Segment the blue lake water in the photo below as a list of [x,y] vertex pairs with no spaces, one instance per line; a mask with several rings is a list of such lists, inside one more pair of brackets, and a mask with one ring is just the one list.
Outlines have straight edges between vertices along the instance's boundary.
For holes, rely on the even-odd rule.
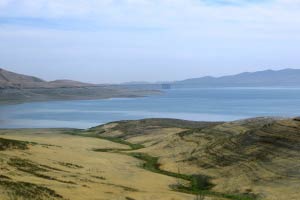
[[260,116],[274,116],[291,117],[300,115],[300,88],[214,88],[199,89],[178,89],[164,90],[166,94],[142,98],[128,98],[96,100],[62,101],[38,102],[13,105],[0,105],[0,128],[46,128],[63,127],[86,128],[113,121],[134,119],[151,118],[174,118],[190,120],[209,121],[227,121]]

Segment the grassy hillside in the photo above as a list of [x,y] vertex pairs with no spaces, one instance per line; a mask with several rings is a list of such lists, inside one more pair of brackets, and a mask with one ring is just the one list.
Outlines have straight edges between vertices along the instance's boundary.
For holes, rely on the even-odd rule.
[[[125,122],[113,123],[92,129],[97,130],[100,135],[118,137],[123,138],[130,142],[143,144],[146,148],[140,149],[138,152],[146,153],[155,157],[159,157],[160,168],[167,171],[176,172],[180,172],[183,174],[203,174],[211,177],[211,181],[215,185],[212,189],[213,191],[231,194],[250,194],[257,195],[263,199],[300,199],[300,194],[297,190],[297,185],[300,185],[300,172],[299,168],[300,164],[300,121],[296,119],[285,119],[258,118],[228,123],[183,122],[179,123],[175,120],[162,120],[159,126],[156,120],[130,121]],[[170,127],[169,124],[175,124]],[[144,131],[140,130],[142,126]]]
[[66,129],[0,130],[0,196],[4,199],[121,199],[129,200],[136,199],[164,199],[238,200],[281,200],[285,199],[296,200],[300,198],[298,187],[300,183],[300,119],[283,119],[258,118],[227,123],[221,122],[194,122],[170,119],[151,119],[115,122],[85,130]]

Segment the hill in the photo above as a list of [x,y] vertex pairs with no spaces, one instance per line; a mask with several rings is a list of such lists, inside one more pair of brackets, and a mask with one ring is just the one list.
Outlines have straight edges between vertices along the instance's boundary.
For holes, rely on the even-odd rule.
[[39,85],[44,85],[46,82],[41,79],[32,76],[28,76],[14,73],[0,68],[0,87],[1,89],[10,88],[32,87],[35,87]]
[[284,86],[300,86],[300,69],[284,69],[277,71],[273,70],[269,70],[253,72],[246,72],[235,75],[226,76],[218,77],[213,77],[209,76],[198,78],[188,79],[174,82],[173,85],[180,87],[186,86],[203,87],[258,87],[256,86],[262,87],[279,86],[277,87]]
[[[196,174],[204,175],[210,177],[213,192],[231,194],[248,195],[249,199],[256,197],[260,199],[272,200],[293,199],[295,200],[300,198],[300,194],[296,186],[300,184],[300,172],[299,168],[300,164],[300,122],[298,118],[292,119],[255,118],[251,119],[231,122],[227,123],[217,122],[190,122],[184,121],[151,119],[147,120],[117,122],[102,126],[92,129],[97,131],[102,135],[106,137],[122,138],[129,142],[136,144],[142,144],[146,147],[136,151],[142,153],[158,158],[158,165],[160,169],[171,172],[191,175]],[[213,196],[213,193],[209,193],[209,196]],[[239,199],[247,199],[245,196]]]
[[298,200],[300,196],[299,188],[300,180],[300,122],[299,118],[289,119],[261,118],[255,118],[231,122],[195,122],[171,119],[150,119],[113,122],[86,130],[66,129],[0,130],[0,154],[1,158],[0,195],[5,199],[29,198],[34,199],[95,199],[98,195],[103,199],[157,199],[192,200],[196,199],[207,200]]
[[68,80],[60,80],[52,81],[48,82],[36,77],[16,73],[5,70],[0,68],[0,89],[8,89],[6,88],[15,89],[22,89],[43,88],[63,88],[70,87],[68,88],[77,87],[86,87],[97,86],[94,84],[84,83],[76,81]]
[[101,85],[86,83],[70,80],[62,80],[50,81],[48,82],[36,77],[25,75],[19,74],[2,69],[0,69],[0,103],[14,103],[36,101],[63,100],[74,100],[97,99],[107,98],[128,97],[139,97],[154,94],[159,94],[159,91],[139,89],[129,89],[123,86]]

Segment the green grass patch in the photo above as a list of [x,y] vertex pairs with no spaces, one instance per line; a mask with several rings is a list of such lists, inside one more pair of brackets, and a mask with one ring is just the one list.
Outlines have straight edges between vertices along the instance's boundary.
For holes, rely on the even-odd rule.
[[77,136],[88,137],[96,138],[110,141],[112,142],[121,144],[129,146],[131,149],[132,150],[137,150],[145,147],[141,144],[135,144],[128,142],[125,140],[121,138],[113,137],[108,137],[102,136],[94,132],[89,131],[87,132],[80,130],[74,130],[72,131],[63,132],[63,134],[73,135]]
[[143,161],[145,161],[144,162],[141,167],[145,169],[153,172],[158,173],[176,178],[182,179],[188,181],[190,181],[191,185],[191,186],[194,190],[196,188],[200,190],[204,190],[209,189],[213,187],[213,185],[210,181],[210,177],[203,175],[197,174],[199,175],[189,175],[171,172],[160,169],[160,165],[158,161],[160,159],[157,157],[153,157],[148,155],[144,153],[129,153],[128,155],[132,156]]
[[98,136],[96,137],[102,139],[106,140],[110,140],[109,141],[121,144],[129,146],[131,149],[132,150],[137,150],[145,147],[143,146],[145,145],[139,144],[134,144],[126,141],[120,138],[108,137]]
[[224,193],[216,192],[209,190],[202,190],[192,185],[190,186],[178,185],[174,185],[170,187],[175,190],[175,191],[192,194],[199,195],[197,194],[201,194],[205,196],[211,196],[223,198],[234,200],[257,200],[259,199],[258,195],[252,194],[228,194]]
[[141,160],[145,162],[141,165],[142,168],[150,171],[153,172],[165,175],[176,178],[182,179],[187,181],[190,183],[188,186],[184,185],[173,185],[172,188],[173,189],[177,191],[197,195],[197,194],[201,194],[209,196],[213,196],[225,198],[235,200],[255,200],[259,198],[256,195],[252,194],[228,194],[211,191],[212,187],[214,186],[211,182],[211,177],[205,175],[199,174],[189,175],[171,172],[160,169],[159,158],[150,156],[144,153],[130,153],[126,154],[136,158]]

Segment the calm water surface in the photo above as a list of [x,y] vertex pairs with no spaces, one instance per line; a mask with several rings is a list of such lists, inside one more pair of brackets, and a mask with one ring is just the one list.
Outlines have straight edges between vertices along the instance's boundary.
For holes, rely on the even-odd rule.
[[176,89],[166,90],[164,95],[154,96],[143,98],[94,100],[74,101],[37,102],[14,105],[4,105],[0,106],[0,128],[40,128],[63,127],[86,128],[113,121],[132,119],[137,119],[157,117],[186,119],[189,120],[214,121],[228,121],[245,118],[261,116],[280,116],[287,117],[300,115],[300,88],[224,88],[216,89]]

